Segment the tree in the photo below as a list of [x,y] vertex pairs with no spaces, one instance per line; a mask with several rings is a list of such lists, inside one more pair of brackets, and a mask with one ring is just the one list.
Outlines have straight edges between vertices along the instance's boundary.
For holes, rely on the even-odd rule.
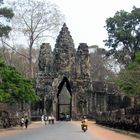
[[109,50],[107,55],[112,55],[119,60],[117,61],[119,62],[126,65],[130,62],[133,62],[135,59],[135,55],[140,49],[140,8],[133,7],[133,9],[130,13],[123,10],[116,12],[117,13],[113,16],[115,17],[111,17],[106,20],[106,26],[105,26],[108,33],[108,38],[109,39],[105,40],[105,45],[110,47],[111,49]]
[[[0,0],[0,8],[1,6],[0,11],[0,19],[2,20],[7,19],[5,20],[9,22],[10,20],[10,18],[11,20],[14,15],[12,9],[5,7],[1,7],[2,5],[3,3],[4,5],[3,0]],[[4,25],[5,22],[1,21],[0,22],[0,37],[8,37],[9,32],[11,31],[11,27],[7,25]]]
[[[46,1],[24,0],[18,0],[14,2],[14,6],[15,16],[13,20],[14,25],[16,25],[17,26],[13,28],[17,28],[26,38],[28,45],[27,45],[29,49],[29,59],[28,57],[29,63],[29,76],[32,77],[32,49],[37,41],[41,39],[41,38],[45,38],[50,36],[50,33],[54,33],[54,32],[58,31],[59,27],[62,23],[63,17],[58,8],[55,4],[47,3]],[[25,40],[24,42],[26,42]]]
[[107,80],[111,80],[114,76],[113,71],[111,71],[110,64],[110,60],[106,57],[105,53],[106,55],[106,50],[95,45],[88,47],[93,50],[94,50],[94,51],[90,53],[90,58],[91,70],[91,74],[92,80],[100,80],[102,81]]
[[136,55],[134,62],[129,64],[127,68],[120,71],[118,78],[117,83],[120,87],[124,93],[124,94],[128,96],[132,96],[137,97],[140,101],[140,77],[139,79],[140,75],[140,52],[137,52]]
[[0,11],[0,35],[2,46],[0,49],[0,56],[3,56],[5,59],[5,54],[6,56],[5,52],[5,50],[7,54],[7,50],[3,44],[3,42],[4,38],[8,38],[9,32],[11,31],[11,27],[9,25],[5,25],[8,24],[14,15],[13,11],[11,10],[13,9],[8,8],[3,6],[4,2],[3,4],[3,0],[0,0],[0,8],[1,6]]
[[[17,45],[15,49],[14,47],[14,50],[10,48],[3,46],[4,47],[0,47],[0,56],[2,56],[6,64],[14,67],[21,73],[26,77],[28,77],[28,60],[26,56],[28,56],[29,48],[24,48],[23,46],[19,45],[18,47]],[[32,53],[33,63],[32,61],[33,73],[35,75],[37,73],[38,69],[37,65],[38,61],[39,48],[34,48],[32,49]]]
[[37,100],[38,98],[36,94],[35,93],[32,82],[31,81],[27,79],[23,76],[13,67],[7,65],[0,59],[0,91],[0,102],[5,103],[29,103]]

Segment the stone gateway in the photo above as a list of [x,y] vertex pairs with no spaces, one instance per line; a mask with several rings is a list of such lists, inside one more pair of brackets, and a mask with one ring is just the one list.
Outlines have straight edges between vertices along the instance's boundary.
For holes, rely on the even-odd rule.
[[[70,117],[74,117],[74,115],[80,113],[87,114],[87,112],[85,104],[87,104],[87,94],[90,89],[91,89],[90,72],[89,54],[88,47],[86,43],[81,43],[78,48],[76,52],[76,50],[74,46],[73,40],[68,29],[68,28],[64,22],[64,24],[56,40],[56,43],[53,52],[50,45],[46,43],[43,43],[40,48],[39,59],[38,57],[39,65],[38,63],[39,68],[39,72],[37,73],[36,80],[36,88],[37,94],[41,97],[43,104],[43,113],[48,114],[53,113],[59,119],[61,115],[61,114],[70,115]],[[61,104],[65,104],[69,108],[63,107],[65,106],[57,108],[59,107],[57,106]],[[61,86],[63,80],[65,78],[67,82],[64,83],[62,87]],[[77,106],[82,103],[83,105],[81,108]],[[59,94],[65,94],[62,96],[56,96]],[[60,86],[62,88],[61,93],[59,90]],[[63,100],[68,100],[67,103]],[[61,98],[63,99],[58,99]]]
[[67,114],[72,118],[76,118],[83,114],[86,115],[92,113],[98,109],[103,111],[107,109],[106,94],[106,84],[102,82],[101,85],[104,89],[98,93],[98,91],[94,92],[95,87],[93,82],[90,77],[90,57],[87,43],[80,43],[76,50],[74,46],[73,40],[67,27],[65,22],[57,38],[54,50],[52,52],[51,46],[47,43],[43,43],[40,47],[40,51],[38,61],[39,72],[36,75],[36,90],[41,99],[40,104],[42,105],[40,108],[42,114],[47,114],[49,115],[53,113],[57,119],[64,119]]

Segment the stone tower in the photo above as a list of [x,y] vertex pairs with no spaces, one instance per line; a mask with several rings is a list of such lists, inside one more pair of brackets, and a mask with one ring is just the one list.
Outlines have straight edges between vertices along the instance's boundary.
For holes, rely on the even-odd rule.
[[80,43],[80,46],[79,44],[78,49],[76,53],[76,65],[77,63],[76,67],[76,71],[78,78],[80,78],[85,79],[90,78],[90,67],[89,56],[89,52],[88,47],[86,43]]
[[75,105],[73,105],[77,108],[75,109],[77,113],[82,114],[80,113],[85,114],[87,114],[88,113],[87,106],[89,106],[88,101],[88,97],[89,91],[93,90],[92,89],[92,86],[90,78],[90,71],[89,54],[88,45],[85,43],[80,43],[77,50],[76,55],[76,62],[75,60],[76,66],[76,75],[75,82],[76,80],[75,85],[75,103],[74,101]]
[[75,71],[75,54],[76,52],[74,46],[73,40],[68,29],[68,28],[65,23],[64,24],[57,38],[53,54],[54,57],[53,58],[54,62],[53,60],[53,69],[55,74],[58,75],[64,75],[68,77],[71,77]]
[[[52,52],[49,44],[47,44],[43,43],[40,48],[39,61],[39,71],[37,75],[37,80],[36,84],[37,94],[41,96],[44,106],[44,110],[48,107],[46,106],[51,106],[51,111],[47,110],[46,109],[46,113],[54,112],[54,115],[58,113],[60,108],[61,112],[62,111],[61,107],[57,109],[58,103],[58,94],[62,84],[64,84],[64,87],[62,87],[62,94],[60,95],[66,95],[64,94],[70,92],[71,97],[67,96],[67,99],[70,98],[72,103],[71,106],[72,115],[79,113],[86,114],[88,110],[83,108],[86,108],[88,104],[87,92],[89,91],[91,87],[90,78],[90,71],[89,54],[88,47],[86,43],[80,43],[77,50],[74,47],[74,43],[69,31],[68,28],[64,22],[63,27],[62,27],[56,40],[56,42],[54,50]],[[65,111],[64,107],[62,107],[64,112]],[[68,89],[69,86],[72,89]],[[50,104],[46,103],[49,101]],[[61,101],[63,100],[61,97]]]
[[49,43],[43,43],[40,47],[40,49],[38,61],[38,66],[39,70],[37,74],[36,75],[36,89],[37,93],[40,97],[40,101],[41,100],[39,104],[39,114],[47,114],[47,112],[51,112],[52,108],[52,107],[48,109],[45,109],[52,105],[52,100],[54,97],[54,95],[52,91],[52,84],[53,80],[52,69],[53,59],[53,55],[51,47]]

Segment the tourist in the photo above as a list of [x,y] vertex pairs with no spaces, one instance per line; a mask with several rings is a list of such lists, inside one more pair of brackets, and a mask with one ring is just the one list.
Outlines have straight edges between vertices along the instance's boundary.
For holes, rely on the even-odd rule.
[[55,117],[52,115],[51,114],[51,119],[53,125],[54,123]]
[[41,119],[42,124],[44,124],[44,114],[43,116],[42,114]]
[[70,121],[70,117],[68,113],[66,116],[66,121]]
[[47,123],[47,115],[44,115],[44,120],[46,126]]
[[28,128],[28,125],[29,121],[27,116],[26,115],[25,122],[25,128]]
[[22,117],[20,123],[20,124],[23,129],[24,124],[24,120],[25,122],[24,117]]
[[49,114],[48,119],[50,125],[52,118]]

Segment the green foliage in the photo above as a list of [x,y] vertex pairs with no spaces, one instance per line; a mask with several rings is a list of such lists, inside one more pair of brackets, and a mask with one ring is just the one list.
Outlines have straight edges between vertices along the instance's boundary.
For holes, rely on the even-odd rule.
[[130,96],[134,96],[138,97],[139,101],[140,99],[140,77],[139,79],[140,75],[140,52],[138,52],[137,54],[136,52],[136,57],[134,62],[129,64],[127,68],[125,70],[121,70],[119,74],[119,76],[117,82],[117,83],[126,95]]
[[139,65],[140,63],[140,52],[136,53],[136,61]]
[[[9,23],[10,19],[14,16],[13,10],[12,12],[12,9],[4,7],[3,7],[1,8],[0,9],[0,18],[5,18]],[[8,33],[11,31],[11,27],[9,26],[5,26],[4,23],[0,22],[0,37],[4,36],[7,37],[8,37]],[[3,3],[3,0],[0,1],[0,7]]]
[[108,33],[108,38],[109,39],[105,40],[105,45],[110,47],[111,48],[108,53],[108,55],[114,55],[115,59],[116,57],[120,63],[124,64],[128,64],[129,62],[133,62],[135,59],[135,55],[140,49],[140,29],[139,31],[140,23],[140,8],[133,7],[133,9],[130,13],[123,10],[116,12],[117,13],[113,16],[115,17],[111,17],[106,20],[106,26],[105,26]]
[[5,7],[3,8],[1,8],[0,11],[0,15],[1,15],[6,18],[9,19],[11,19],[14,15],[12,9],[9,9]]
[[37,100],[38,98],[35,93],[32,82],[24,77],[14,68],[10,66],[7,66],[4,62],[0,60],[0,78],[1,82],[0,87],[0,102],[6,102],[10,103],[21,102],[32,102]]
[[12,29],[8,26],[6,26],[0,25],[0,37],[4,36],[7,37],[8,37],[8,34],[11,30]]

